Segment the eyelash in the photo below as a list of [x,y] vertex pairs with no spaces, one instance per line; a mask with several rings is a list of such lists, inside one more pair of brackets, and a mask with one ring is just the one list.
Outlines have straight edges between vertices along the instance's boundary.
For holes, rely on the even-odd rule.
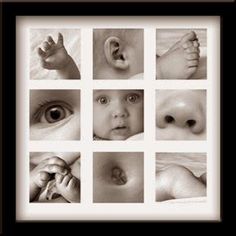
[[105,98],[108,102],[106,104],[109,102],[110,101],[108,97],[103,95],[101,96],[99,96],[96,100],[99,104],[104,105],[106,105],[102,103],[100,101],[101,98]]
[[[126,97],[126,99],[128,102],[133,104],[138,102],[141,96],[138,94],[134,93],[132,94],[128,94]],[[136,98],[135,102],[131,102],[127,99],[132,96],[135,96]]]
[[[47,109],[51,107],[51,108],[56,107],[60,107],[64,110],[62,111],[68,112],[69,110],[70,115],[73,114],[73,110],[71,108],[67,103],[60,101],[50,101],[46,100],[42,102],[37,106],[36,110],[33,115],[32,118],[33,121],[39,123],[45,123],[43,122],[41,122],[42,117],[46,115],[45,113],[47,110]],[[47,123],[56,123],[57,121],[53,122],[45,122]],[[46,119],[45,116],[44,119]]]

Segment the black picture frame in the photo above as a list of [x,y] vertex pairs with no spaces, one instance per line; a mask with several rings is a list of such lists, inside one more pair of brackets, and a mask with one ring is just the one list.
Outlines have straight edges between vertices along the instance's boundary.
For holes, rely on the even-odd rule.
[[[56,16],[65,15],[115,15],[113,16],[124,15],[135,16],[139,15],[146,16],[157,15],[164,16],[168,15],[181,16],[221,16],[221,115],[221,158],[223,155],[223,114],[225,110],[222,102],[227,98],[228,92],[223,92],[223,89],[227,83],[227,78],[232,78],[232,62],[230,61],[232,50],[233,41],[232,34],[232,29],[234,29],[235,15],[235,3],[138,3],[91,3],[59,3],[5,3],[2,4],[3,15],[2,22],[2,79],[2,110],[3,118],[2,165],[2,235],[8,235],[25,234],[29,230],[33,228],[43,235],[46,234],[44,227],[40,225],[48,222],[16,222],[16,190],[15,192],[16,184],[16,125],[16,93],[16,59],[16,16],[31,15],[58,15]],[[78,222],[50,222],[53,225],[48,232],[67,232],[66,228],[71,227],[71,230],[75,230],[79,226],[69,223],[80,223]],[[226,169],[225,160],[221,159],[221,189],[225,189],[221,193],[221,222],[225,221],[225,210],[223,203],[226,188],[223,182],[223,165]],[[224,170],[224,180],[228,178],[229,173]]]

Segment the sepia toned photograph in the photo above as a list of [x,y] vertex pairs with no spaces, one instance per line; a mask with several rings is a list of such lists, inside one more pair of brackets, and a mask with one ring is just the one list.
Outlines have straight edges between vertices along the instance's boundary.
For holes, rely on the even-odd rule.
[[134,79],[136,80],[143,79],[144,67],[144,29],[93,29],[93,78],[96,79],[105,80]]
[[31,29],[30,32],[30,79],[35,80],[55,80],[80,79],[81,61],[81,44],[80,29]]
[[144,125],[144,90],[117,90],[105,89],[103,90],[94,90],[93,93],[93,140],[138,140],[143,139]]
[[142,203],[144,200],[144,166],[143,153],[139,152],[95,152],[93,156],[93,203]]
[[30,90],[30,140],[80,140],[80,90]]
[[80,203],[80,153],[70,152],[31,152],[30,155],[30,202],[58,203]]
[[156,90],[156,140],[206,140],[206,90]]
[[198,80],[207,79],[207,29],[157,29],[156,32],[156,79],[186,80],[193,79]]
[[91,221],[180,221],[220,220],[220,210],[221,191],[220,184],[221,172],[219,136],[220,120],[220,48],[221,18],[217,16],[130,16],[92,16],[78,15],[64,16],[18,16],[16,28],[16,67],[16,129],[17,154],[16,159],[15,220],[20,221],[82,222]]
[[207,191],[207,182],[206,153],[156,153],[156,183],[155,194],[157,202],[163,201],[170,202],[177,202],[180,200],[186,202],[191,201],[202,202],[206,201]]

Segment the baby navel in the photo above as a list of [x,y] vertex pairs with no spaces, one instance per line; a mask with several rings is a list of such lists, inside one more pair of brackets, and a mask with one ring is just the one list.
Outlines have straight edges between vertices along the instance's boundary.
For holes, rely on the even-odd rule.
[[111,178],[113,182],[114,183],[118,185],[123,185],[127,183],[127,178],[125,173],[122,169],[118,167],[115,167],[112,169],[112,173]]

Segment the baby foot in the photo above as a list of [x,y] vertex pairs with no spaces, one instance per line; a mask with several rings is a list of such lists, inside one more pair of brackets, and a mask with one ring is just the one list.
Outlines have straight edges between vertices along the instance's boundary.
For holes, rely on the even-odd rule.
[[58,190],[58,191],[67,201],[72,202],[80,202],[80,181],[70,173],[68,175],[64,176],[60,174],[56,174],[55,176],[56,182],[56,186]]
[[199,43],[197,38],[195,32],[191,31],[191,32],[186,34],[163,55],[157,58],[157,67],[156,65],[157,73],[157,79],[187,79],[191,77],[197,70],[199,61],[200,50],[199,49]]
[[63,37],[61,33],[59,33],[57,43],[55,43],[51,36],[48,36],[46,41],[43,43],[43,50],[40,48],[38,48],[38,55],[40,56],[41,62],[42,67],[46,69],[53,70],[53,69],[58,70],[63,69],[70,61],[70,57],[67,52],[64,46],[63,41]]

